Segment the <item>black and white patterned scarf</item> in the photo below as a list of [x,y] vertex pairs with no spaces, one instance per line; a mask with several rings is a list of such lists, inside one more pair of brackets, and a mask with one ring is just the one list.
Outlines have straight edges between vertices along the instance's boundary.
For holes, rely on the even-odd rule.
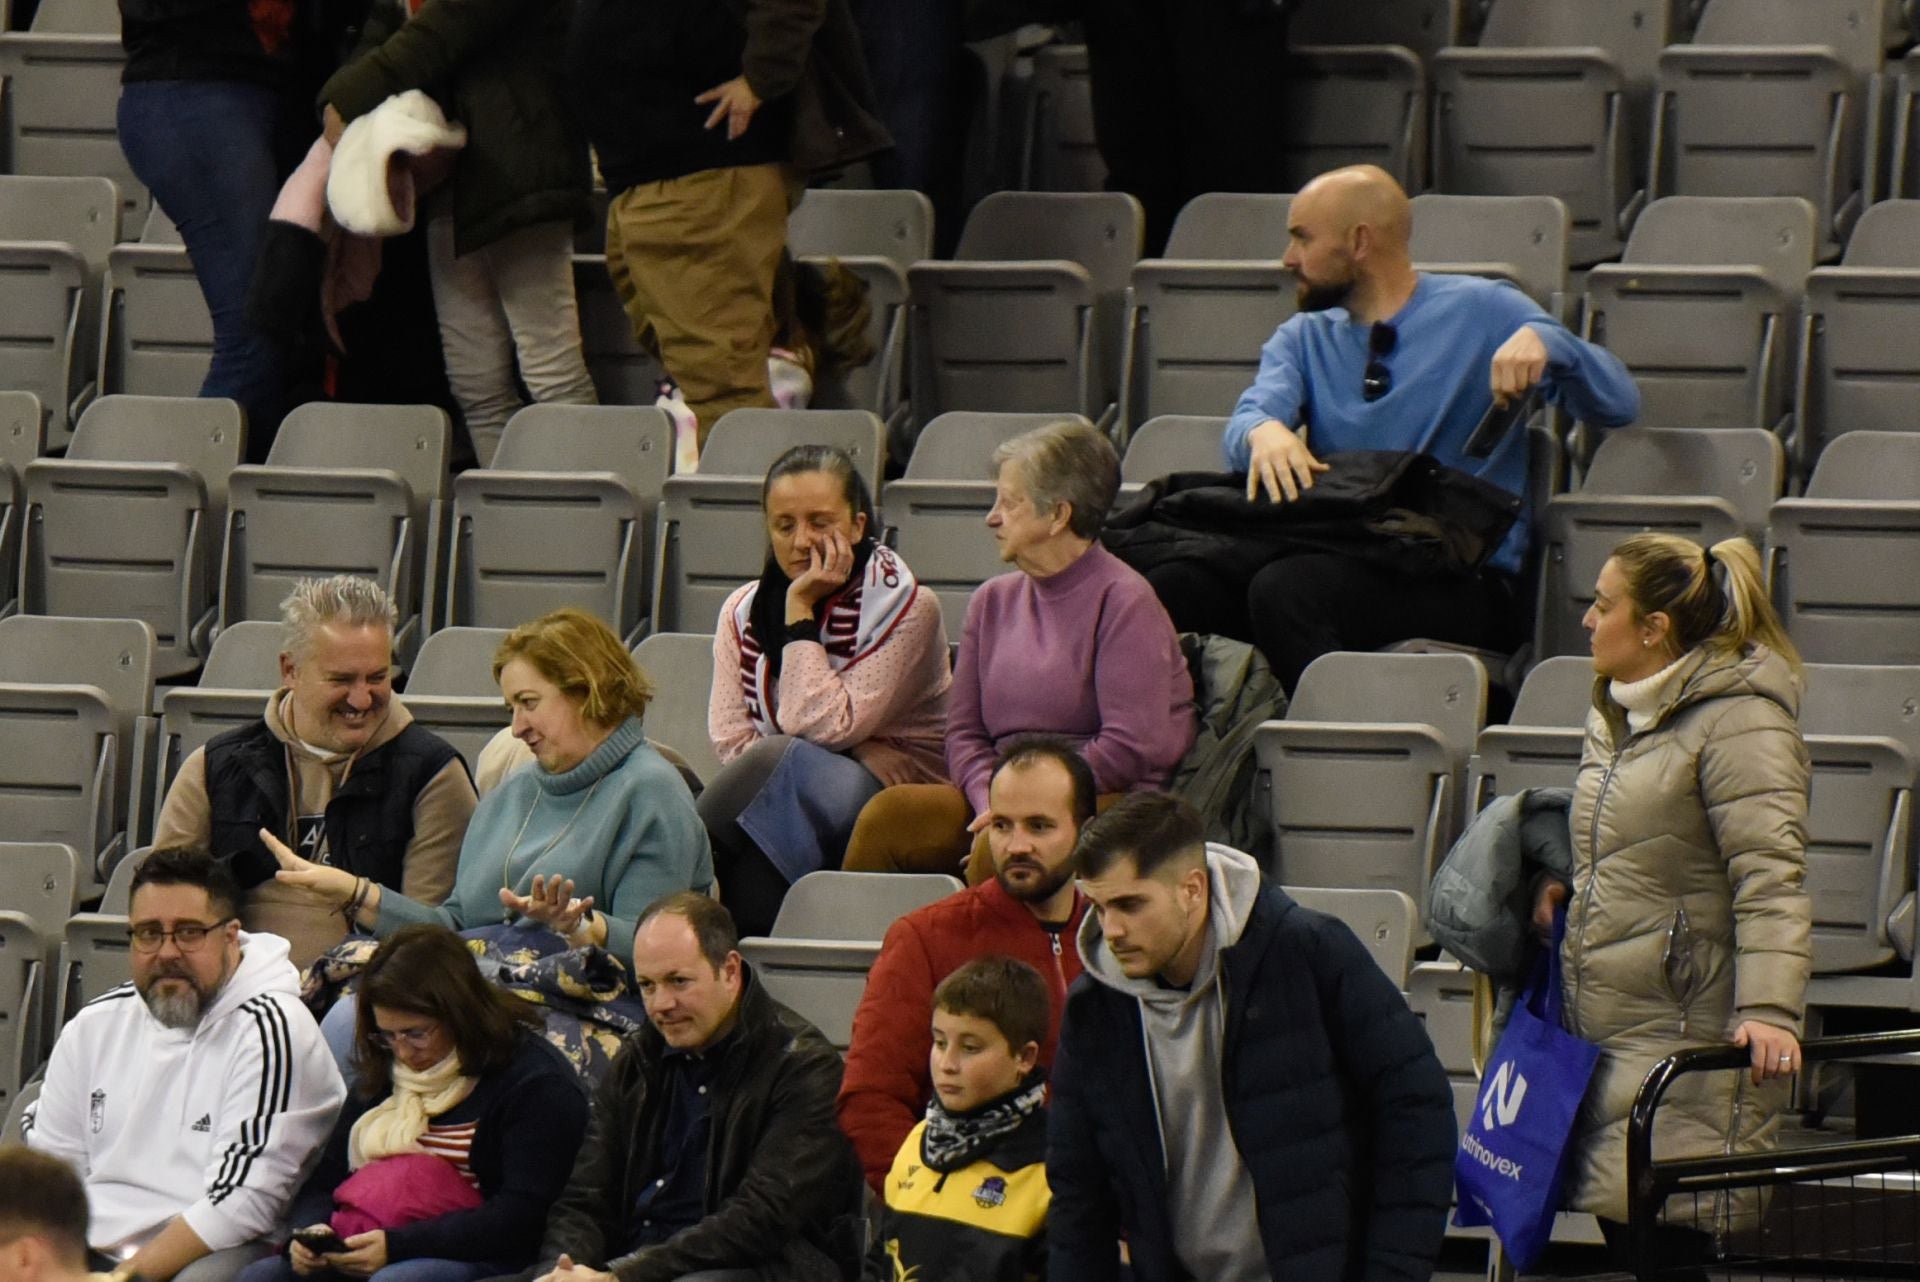
[[944,1174],[972,1163],[987,1146],[1018,1129],[1043,1106],[1047,1094],[1044,1074],[1036,1070],[1015,1090],[961,1114],[949,1113],[936,1098],[928,1105],[921,1145],[922,1160],[930,1169]]

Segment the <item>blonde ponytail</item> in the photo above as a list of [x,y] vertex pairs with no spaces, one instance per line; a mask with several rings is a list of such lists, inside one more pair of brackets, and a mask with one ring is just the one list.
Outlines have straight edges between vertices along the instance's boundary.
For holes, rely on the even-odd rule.
[[1764,645],[1798,670],[1802,661],[1766,594],[1759,552],[1745,537],[1724,540],[1706,551],[1684,537],[1668,534],[1642,534],[1623,540],[1612,552],[1636,611],[1643,616],[1658,612],[1669,616],[1674,642],[1681,654],[1699,646],[1737,652],[1752,644]]

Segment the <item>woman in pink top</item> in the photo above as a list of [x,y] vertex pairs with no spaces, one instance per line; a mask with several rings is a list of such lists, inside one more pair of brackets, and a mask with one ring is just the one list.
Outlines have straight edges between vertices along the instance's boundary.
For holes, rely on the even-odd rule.
[[807,872],[837,866],[863,805],[886,785],[944,781],[944,730],[950,675],[947,640],[937,596],[919,585],[906,565],[880,541],[867,486],[846,453],[826,446],[797,446],[777,458],[762,487],[770,551],[762,577],[737,589],[722,606],[716,631],[709,715],[710,738],[724,766],[698,802],[713,845],[718,886],[743,935],[767,934],[790,883]]
[[[1003,558],[1020,572],[994,577],[975,591],[969,603],[949,707],[946,758],[949,785],[890,788],[866,808],[850,841],[845,867],[884,871],[953,871],[967,854],[969,833],[980,833],[990,822],[986,788],[998,750],[1016,736],[1038,733],[1065,737],[1090,765],[1103,796],[1164,786],[1195,737],[1194,694],[1190,674],[1170,619],[1147,580],[1106,550],[1097,538],[1119,486],[1119,458],[1106,436],[1083,422],[1065,421],[1032,430],[1003,444],[994,454],[997,496],[986,522]],[[968,874],[975,882],[991,871],[980,841]]]

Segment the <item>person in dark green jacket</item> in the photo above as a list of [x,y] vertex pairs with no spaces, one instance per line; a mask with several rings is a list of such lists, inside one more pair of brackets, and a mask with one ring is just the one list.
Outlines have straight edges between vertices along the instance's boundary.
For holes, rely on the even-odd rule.
[[431,278],[448,375],[480,463],[489,462],[507,419],[522,405],[514,367],[535,401],[592,404],[597,399],[582,353],[571,260],[574,225],[586,216],[591,177],[585,132],[570,107],[564,84],[563,57],[571,4],[552,0],[376,0],[362,31],[361,53],[328,80],[320,94],[329,141],[396,93],[414,89],[426,91],[469,134],[448,181],[426,200]]

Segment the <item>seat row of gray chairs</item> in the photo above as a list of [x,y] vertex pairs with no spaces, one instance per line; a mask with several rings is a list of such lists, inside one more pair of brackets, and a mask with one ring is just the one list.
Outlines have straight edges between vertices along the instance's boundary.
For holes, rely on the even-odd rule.
[[1587,644],[1580,620],[1592,599],[1592,586],[1612,547],[1628,534],[1651,531],[1675,532],[1706,546],[1738,535],[1763,548],[1774,600],[1792,638],[1809,658],[1832,663],[1920,663],[1920,434],[1867,431],[1845,433],[1826,445],[1803,491],[1788,495],[1786,462],[1777,438],[1756,429],[1721,431],[1638,428],[1613,433],[1599,446],[1579,491],[1551,498],[1540,515],[1540,587],[1536,637],[1539,655],[1583,654]]

